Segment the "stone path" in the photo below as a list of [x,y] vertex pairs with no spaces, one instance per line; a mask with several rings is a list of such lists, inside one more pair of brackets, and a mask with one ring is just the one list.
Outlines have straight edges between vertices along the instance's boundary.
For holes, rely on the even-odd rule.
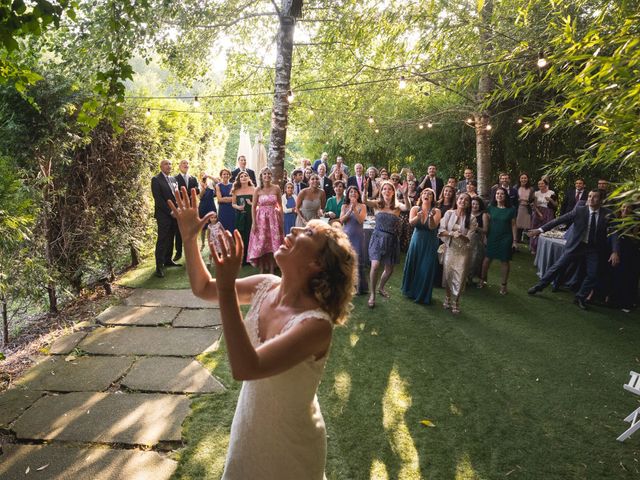
[[74,333],[60,339],[50,346],[49,352],[17,382],[15,387],[0,395],[0,430],[9,433],[16,442],[3,445],[0,457],[0,478],[93,479],[120,479],[161,480],[170,478],[178,465],[169,452],[182,446],[181,426],[190,412],[191,394],[208,395],[224,392],[224,386],[194,358],[201,353],[216,350],[222,333],[219,312],[213,305],[195,298],[189,290],[137,290],[120,305],[110,307],[93,320],[91,331]]

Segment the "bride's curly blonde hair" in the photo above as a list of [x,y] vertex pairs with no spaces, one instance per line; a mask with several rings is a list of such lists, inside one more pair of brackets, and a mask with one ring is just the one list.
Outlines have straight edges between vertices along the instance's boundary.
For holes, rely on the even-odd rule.
[[335,324],[342,324],[346,322],[348,315],[352,308],[351,301],[355,290],[357,279],[357,262],[356,255],[347,236],[339,226],[331,226],[319,220],[310,221],[308,226],[312,227],[317,233],[323,235],[326,239],[326,245],[320,253],[318,260],[321,267],[321,272],[310,280],[309,287],[320,304],[321,308],[327,312]]

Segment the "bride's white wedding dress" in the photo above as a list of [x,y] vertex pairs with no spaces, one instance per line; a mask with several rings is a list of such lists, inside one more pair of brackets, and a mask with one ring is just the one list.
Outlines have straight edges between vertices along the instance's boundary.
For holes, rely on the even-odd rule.
[[[318,403],[316,393],[324,368],[327,354],[320,359],[309,358],[283,373],[259,380],[243,381],[231,429],[230,443],[223,478],[225,480],[323,480],[326,457],[326,433],[324,421]],[[258,287],[252,301],[251,307],[244,320],[253,347],[259,347],[258,318],[261,304],[268,292],[280,280],[274,277],[265,280]],[[294,315],[283,328],[282,333],[308,318],[323,319],[331,323],[329,315],[322,310],[316,309]]]

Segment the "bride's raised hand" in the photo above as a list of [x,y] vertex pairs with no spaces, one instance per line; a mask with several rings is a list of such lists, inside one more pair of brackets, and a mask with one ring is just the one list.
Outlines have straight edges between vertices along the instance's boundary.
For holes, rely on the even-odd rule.
[[235,288],[235,282],[242,264],[244,249],[243,240],[238,230],[234,230],[233,234],[226,230],[218,236],[220,247],[219,251],[212,248],[211,251],[215,264],[215,269],[216,283],[219,291],[225,289],[231,289]]
[[167,201],[172,213],[178,224],[183,241],[185,242],[197,237],[202,230],[204,226],[209,220],[210,214],[205,215],[205,217],[201,219],[198,214],[198,204],[195,189],[191,189],[191,199],[184,186],[174,192],[175,198],[175,203],[172,199]]

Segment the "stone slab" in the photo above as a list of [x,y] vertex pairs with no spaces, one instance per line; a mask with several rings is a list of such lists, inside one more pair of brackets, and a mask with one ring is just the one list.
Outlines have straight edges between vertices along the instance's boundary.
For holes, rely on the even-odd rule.
[[87,332],[79,331],[65,336],[58,339],[53,343],[49,350],[49,353],[54,354],[58,354],[65,355],[71,353],[75,349],[78,344],[87,334]]
[[102,325],[126,325],[149,326],[154,326],[171,324],[181,310],[175,307],[156,307],[134,306],[117,305],[110,307],[99,315],[95,320]]
[[84,356],[75,358],[71,361],[67,361],[61,356],[48,357],[27,371],[16,383],[33,390],[42,390],[62,392],[83,391],[100,391],[105,390],[128,370],[134,361],[134,357],[100,357]]
[[27,409],[45,393],[41,392],[30,391],[19,388],[13,388],[0,394],[0,428],[6,428]]
[[206,351],[212,351],[217,350],[222,329],[200,328],[134,327],[119,327],[101,328],[92,331],[80,344],[80,348],[92,354],[115,355],[188,356],[195,356]]
[[37,401],[29,410],[29,414],[21,416],[14,424],[12,428],[19,439],[40,440],[52,440],[74,442],[117,443],[152,446],[162,442],[181,442],[181,426],[190,409],[190,401],[186,396],[136,393],[128,394],[80,392],[46,396]]
[[167,306],[183,308],[218,308],[217,304],[200,299],[195,296],[190,289],[170,290],[144,289],[136,289],[130,296],[125,299],[124,304],[132,306]]
[[220,393],[225,391],[224,386],[213,377],[208,370],[195,360],[187,358],[157,357],[147,357],[138,360],[123,380],[122,385],[134,390],[157,392],[190,393]]
[[0,479],[17,479],[28,478],[54,480],[82,479],[99,480],[125,479],[130,480],[168,480],[176,469],[178,463],[152,451],[124,450],[115,450],[104,448],[82,448],[53,445],[5,445],[3,455],[0,456]]
[[199,327],[201,328],[221,325],[220,309],[182,309],[178,315],[173,321],[173,326],[178,328],[185,327]]

